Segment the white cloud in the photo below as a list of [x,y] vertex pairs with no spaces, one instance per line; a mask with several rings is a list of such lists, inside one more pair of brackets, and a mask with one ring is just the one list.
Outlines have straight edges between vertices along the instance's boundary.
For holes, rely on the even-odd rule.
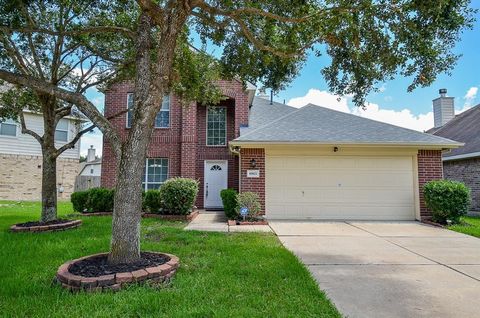
[[463,108],[472,106],[476,98],[478,91],[478,87],[471,87],[467,92],[465,96],[464,97],[465,103]]
[[371,103],[367,103],[366,110],[353,106],[350,108],[348,104],[349,100],[348,98],[340,98],[340,101],[338,100],[339,96],[330,93],[326,91],[321,91],[317,89],[310,89],[306,95],[302,97],[292,98],[288,103],[288,105],[296,107],[301,107],[309,103],[356,115],[359,116],[403,127],[420,131],[423,131],[433,127],[433,112],[429,112],[425,114],[416,115],[406,108],[400,111],[382,108],[377,104]]
[[433,127],[433,112],[429,112],[425,114],[421,114],[417,115],[413,114],[410,109],[404,109],[400,111],[393,110],[389,109],[382,109],[379,105],[372,103],[367,103],[365,110],[358,108],[354,108],[351,113],[359,116],[407,128],[419,131],[424,131],[432,127]]
[[81,137],[80,146],[80,153],[82,156],[86,156],[87,154],[88,149],[92,144],[96,150],[96,155],[100,156],[101,158],[103,150],[102,133],[96,129],[92,132],[86,134]]
[[289,100],[288,105],[298,108],[302,107],[310,103],[332,109],[344,112],[349,113],[350,111],[347,98],[337,96],[330,93],[326,91],[321,91],[317,89],[309,89],[306,95],[302,97],[293,98]]

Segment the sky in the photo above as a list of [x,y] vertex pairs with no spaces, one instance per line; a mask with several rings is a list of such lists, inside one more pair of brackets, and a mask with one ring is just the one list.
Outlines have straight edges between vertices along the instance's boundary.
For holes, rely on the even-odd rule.
[[[450,74],[440,74],[431,86],[423,88],[418,88],[411,92],[407,92],[407,88],[410,82],[407,78],[399,77],[379,85],[379,92],[370,94],[367,98],[366,111],[354,106],[349,97],[340,98],[329,92],[326,82],[322,77],[320,71],[328,62],[328,58],[322,57],[318,58],[312,54],[308,59],[299,76],[284,90],[277,93],[274,97],[275,101],[287,104],[296,107],[301,107],[309,103],[325,107],[416,130],[423,131],[433,127],[432,100],[439,96],[438,90],[445,87],[448,91],[447,95],[455,97],[455,110],[457,114],[471,107],[480,103],[480,13],[477,13],[474,29],[464,31],[459,42],[454,49],[454,53],[462,55]],[[81,144],[81,155],[85,155],[91,144],[95,147],[98,155],[102,155],[102,134],[96,129],[95,131],[82,137]],[[99,109],[103,109],[104,95],[93,88],[87,92],[87,96]],[[480,0],[472,0],[472,7],[480,9]]]

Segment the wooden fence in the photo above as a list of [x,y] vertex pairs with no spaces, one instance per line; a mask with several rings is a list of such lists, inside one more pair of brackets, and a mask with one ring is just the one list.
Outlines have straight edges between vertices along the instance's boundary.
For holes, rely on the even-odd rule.
[[75,181],[74,190],[75,191],[81,191],[86,190],[91,188],[100,187],[100,183],[101,177],[99,176],[77,176]]

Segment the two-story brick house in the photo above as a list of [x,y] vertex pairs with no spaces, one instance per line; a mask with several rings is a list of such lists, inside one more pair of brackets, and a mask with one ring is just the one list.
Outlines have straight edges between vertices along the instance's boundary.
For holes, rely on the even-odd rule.
[[[441,151],[462,146],[458,142],[344,113],[314,105],[307,105],[299,109],[254,96],[255,87],[244,88],[240,81],[219,81],[219,86],[226,98],[220,105],[209,107],[195,103],[183,108],[173,96],[166,97],[156,120],[156,126],[147,153],[143,183],[145,189],[158,188],[167,178],[178,176],[196,178],[200,183],[200,192],[196,203],[197,207],[210,209],[221,208],[220,190],[229,187],[242,191],[253,191],[259,194],[264,214],[268,219],[343,219],[372,220],[409,220],[429,218],[430,214],[423,203],[422,188],[427,181],[443,178]],[[123,83],[111,86],[105,93],[105,115],[110,116],[126,109],[133,101],[133,84]],[[114,187],[116,167],[111,149],[104,140],[102,175],[102,186]],[[122,135],[127,135],[130,114],[112,120]]]
[[[240,136],[240,127],[248,125],[249,104],[251,105],[255,89],[251,85],[246,91],[238,80],[218,82],[222,92],[228,98],[212,108],[194,103],[183,107],[174,96],[167,96],[157,117],[151,143],[147,152],[145,176],[143,183],[145,190],[158,188],[167,178],[178,176],[194,178],[200,181],[200,193],[196,203],[197,207],[222,208],[219,190],[229,187],[238,189],[239,158],[230,151],[228,142]],[[105,93],[105,115],[110,116],[123,110],[133,102],[133,83],[122,83],[110,87]],[[115,164],[112,151],[108,144],[104,140],[102,174],[102,186],[113,187],[115,183]],[[130,124],[130,113],[111,120],[123,135],[127,135]]]

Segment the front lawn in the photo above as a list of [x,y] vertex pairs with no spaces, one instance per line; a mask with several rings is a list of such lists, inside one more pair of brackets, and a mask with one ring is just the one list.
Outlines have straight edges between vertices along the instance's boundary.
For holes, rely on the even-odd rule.
[[461,224],[455,225],[450,226],[449,229],[455,231],[459,232],[480,238],[480,217],[472,217],[466,216],[461,218]]
[[[7,230],[11,224],[39,219],[39,203],[19,203],[0,201],[0,311],[4,317],[49,317],[53,316],[84,317],[144,317],[148,316],[163,317],[340,317],[334,306],[327,300],[307,271],[295,257],[283,247],[274,235],[255,233],[216,233],[183,231],[184,223],[147,219],[142,219],[142,249],[172,253],[180,257],[181,266],[170,286],[162,289],[144,286],[132,286],[118,293],[74,294],[52,285],[52,280],[59,265],[68,260],[108,250],[111,230],[111,217],[83,217],[84,224],[77,229],[54,233],[11,233]],[[64,216],[72,211],[70,203],[59,203],[60,215]]]

